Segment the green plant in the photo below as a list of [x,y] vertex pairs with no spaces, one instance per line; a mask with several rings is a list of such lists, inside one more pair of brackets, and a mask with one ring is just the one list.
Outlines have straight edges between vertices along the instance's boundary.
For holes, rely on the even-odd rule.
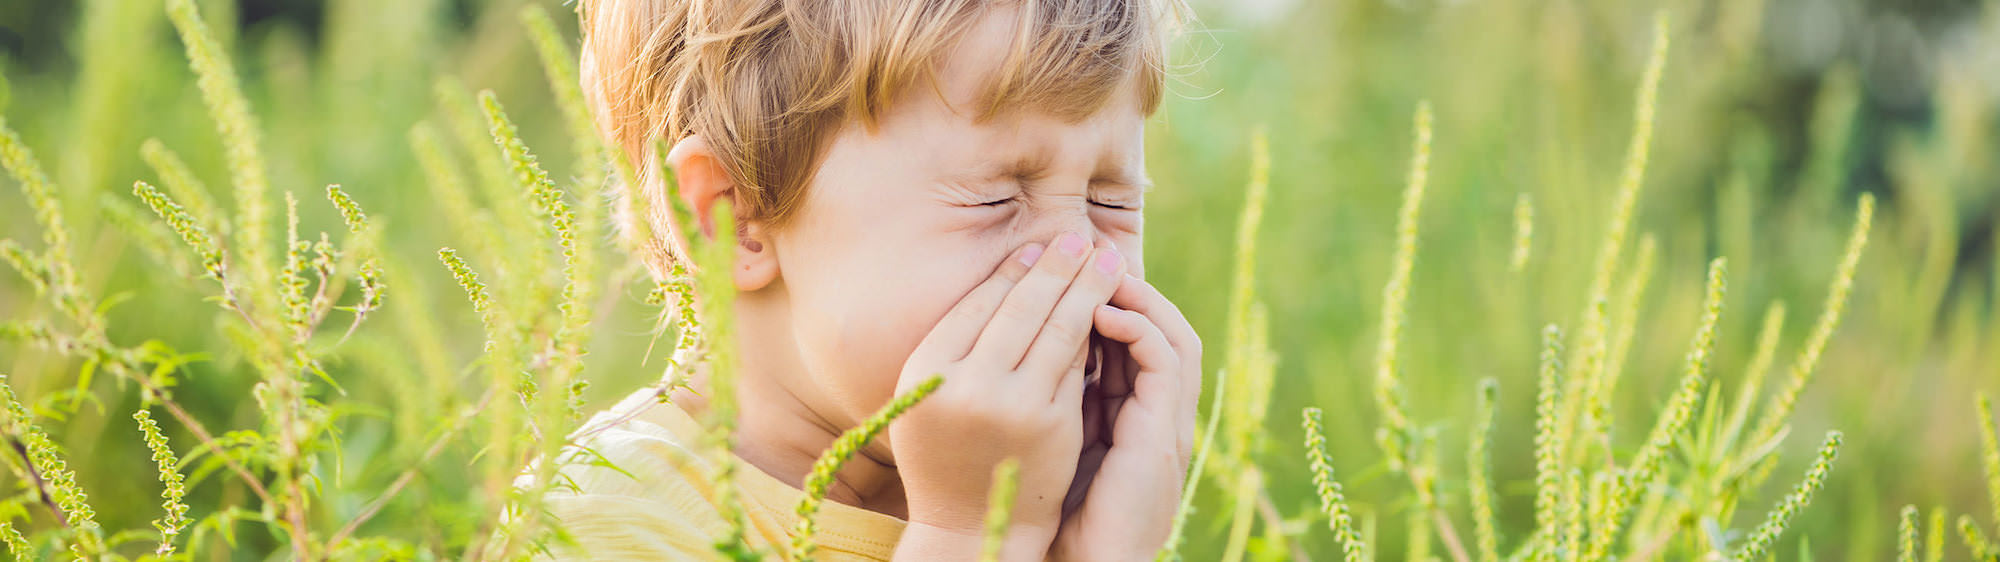
[[[1782,436],[1782,426],[1842,313],[1871,224],[1873,198],[1864,194],[1849,243],[1828,296],[1825,311],[1786,384],[1772,400],[1759,425],[1744,440],[1739,420],[1718,437],[1713,421],[1709,371],[1725,301],[1725,262],[1719,257],[1710,264],[1706,293],[1680,381],[1645,440],[1625,463],[1619,462],[1612,442],[1610,397],[1635,320],[1634,306],[1627,302],[1614,317],[1609,306],[1648,157],[1656,97],[1667,46],[1666,19],[1658,18],[1653,55],[1638,91],[1633,135],[1595,271],[1585,296],[1579,341],[1565,362],[1562,330],[1551,324],[1544,332],[1536,422],[1535,533],[1519,543],[1511,557],[1544,560],[1605,560],[1624,544],[1624,560],[1656,557],[1701,514],[1727,516],[1740,496],[1746,472],[1766,472],[1773,463],[1766,442]],[[1455,561],[1472,559],[1438,498],[1435,438],[1410,420],[1398,375],[1397,358],[1431,147],[1431,108],[1421,103],[1416,116],[1416,144],[1397,228],[1397,245],[1383,299],[1374,385],[1381,427],[1376,431],[1387,471],[1407,476],[1415,499],[1408,507],[1412,532],[1409,559],[1424,559],[1433,535]],[[1807,475],[1739,546],[1724,536],[1712,535],[1704,550],[1732,559],[1759,560],[1826,481],[1841,438],[1833,431]],[[1331,477],[1315,408],[1307,409],[1308,458],[1334,533],[1351,560],[1364,551],[1355,540],[1347,507]],[[1486,423],[1481,417],[1468,453],[1477,523],[1491,517],[1483,491]],[[1701,506],[1685,505],[1668,494],[1648,492],[1660,486],[1676,489],[1729,489]],[[1652,263],[1652,238],[1646,237],[1626,296],[1636,302]],[[1720,471],[1668,472],[1668,458],[1683,457],[1698,468],[1709,462],[1731,467]],[[1488,524],[1480,523],[1478,548],[1483,559],[1498,557]],[[1262,181],[1254,179],[1244,228],[1254,228]],[[1759,386],[1760,377],[1752,375],[1738,403],[1748,406]],[[1530,213],[1517,203],[1517,231],[1527,233]],[[1767,318],[1763,342],[1775,342],[1778,320]],[[1255,373],[1226,368],[1224,376],[1257,377]],[[1731,444],[1687,450],[1694,441]],[[1527,235],[1520,234],[1515,246],[1526,246]],[[1234,310],[1252,309],[1238,302]]]
[[997,562],[1010,523],[1013,506],[1017,499],[1019,464],[1017,460],[1009,459],[996,467],[993,485],[990,492],[989,509],[986,518],[986,527],[982,544],[981,562]]
[[[1967,483],[1943,457],[1910,467],[1883,451],[1941,452],[1881,436],[1951,430],[1934,441],[1978,442],[1987,502],[2000,511],[2000,448],[1987,401],[1979,428],[1915,426],[1927,418],[1860,378],[1925,376],[1924,393],[1986,385],[2000,331],[1964,210],[1987,208],[1994,169],[1964,155],[1991,152],[1991,107],[1941,60],[1937,133],[1894,143],[1882,211],[1849,180],[1865,84],[1854,73],[1828,72],[1796,179],[1776,132],[1704,130],[1704,109],[1756,62],[1729,58],[1740,5],[1717,7],[1713,25],[1674,34],[1679,72],[1668,72],[1665,17],[1642,64],[1565,64],[1578,29],[1620,29],[1629,6],[1547,7],[1504,1],[1375,13],[1371,3],[1306,4],[1295,26],[1336,15],[1335,32],[1285,37],[1328,49],[1278,53],[1242,41],[1223,53],[1229,92],[1258,92],[1203,111],[1169,99],[1174,124],[1153,140],[1152,276],[1200,326],[1224,334],[1193,465],[1165,558],[1271,560],[1321,552],[1349,559],[1767,559],[1803,535],[1862,556],[1892,549],[1905,559],[2000,556],[1980,511],[1940,504],[1923,513],[1869,513],[1917,494],[1949,498]],[[16,559],[195,559],[227,552],[301,559],[520,559],[566,541],[560,522],[541,516],[542,497],[565,487],[558,464],[603,462],[566,445],[587,405],[638,386],[665,401],[698,363],[723,368],[705,424],[722,483],[734,477],[728,346],[728,238],[690,240],[690,260],[656,281],[610,249],[600,202],[606,185],[635,185],[634,169],[595,136],[563,25],[540,6],[469,9],[475,26],[439,21],[437,3],[335,3],[326,30],[236,29],[230,1],[163,0],[156,5],[84,2],[74,89],[64,73],[6,61],[0,84],[0,161],[25,201],[0,213],[32,238],[0,240],[0,256],[23,280],[0,286],[5,438],[0,541]],[[809,558],[826,476],[918,394],[903,397],[822,456],[792,544],[754,547],[740,518],[716,548],[733,559]],[[1252,137],[1247,189],[1201,189],[1232,169],[1236,131],[1210,121],[1238,110],[1283,125]],[[1639,70],[1623,161],[1602,153],[1606,103],[1572,103],[1627,86],[1626,67]],[[1785,491],[1766,490],[1794,431],[1841,425]],[[1911,474],[1872,491],[1829,473],[1836,451],[1843,466]],[[466,77],[437,79],[430,68],[369,74],[384,61],[450,59]],[[996,474],[988,536],[1004,533],[1011,476]],[[1786,305],[1819,301],[1812,330],[1788,339]],[[186,50],[160,58],[144,32],[170,28]],[[1426,91],[1414,121],[1370,117]],[[1665,150],[1712,139],[1722,165]],[[1304,423],[1268,425],[1268,411],[1307,406]],[[1240,195],[1235,236],[1214,236],[1205,225],[1220,224]],[[1456,24],[1503,30],[1526,20],[1532,33],[1453,33]],[[690,225],[692,211],[672,195],[661,212]],[[302,198],[295,188],[324,177],[346,182]],[[1768,493],[1774,508],[1743,517],[1743,504]],[[1440,461],[1464,438],[1464,473]],[[540,161],[530,146],[565,146],[571,154]],[[661,336],[673,351],[665,366],[648,362]],[[127,192],[103,179],[150,173]],[[440,36],[413,53],[397,37]],[[1423,80],[1373,80],[1387,67]],[[1498,67],[1531,78],[1496,81]],[[126,117],[116,107],[158,106]]]

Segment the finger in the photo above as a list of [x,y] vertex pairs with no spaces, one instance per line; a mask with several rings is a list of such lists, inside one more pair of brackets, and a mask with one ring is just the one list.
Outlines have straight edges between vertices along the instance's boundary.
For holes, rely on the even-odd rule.
[[1176,420],[1180,462],[1184,466],[1190,461],[1196,437],[1197,415],[1199,408],[1199,400],[1203,384],[1203,372],[1198,356],[1191,361],[1184,360],[1182,367],[1182,375],[1179,379],[1181,385],[1179,392],[1182,398],[1181,406],[1175,415]]
[[1087,347],[1095,310],[1106,302],[1122,277],[1126,262],[1116,250],[1107,247],[1093,250],[1088,264],[1057,303],[1048,320],[1041,328],[1017,371],[1032,376],[1043,373],[1060,378],[1051,382],[1065,386],[1073,384],[1066,378],[1075,376],[1081,384],[1082,371],[1057,370],[1074,350]]
[[1200,395],[1202,391],[1202,342],[1177,306],[1170,302],[1152,284],[1128,275],[1110,301],[1113,306],[1137,312],[1145,316],[1166,335],[1170,343],[1179,353],[1184,371],[1180,388],[1181,401],[1179,415],[1187,448],[1191,449]]
[[1045,247],[1038,243],[1030,243],[1018,249],[1003,260],[990,277],[969,292],[943,316],[922,341],[913,355],[934,353],[933,359],[944,361],[955,361],[965,357],[1006,296],[1025,275],[1043,252]]
[[1126,344],[1126,353],[1136,368],[1131,384],[1131,396],[1127,397],[1127,409],[1135,402],[1142,407],[1161,412],[1173,412],[1179,401],[1179,389],[1182,377],[1180,358],[1160,329],[1139,313],[1105,305],[1096,309],[1094,319],[1098,332],[1105,337]]
[[1048,319],[1056,304],[1084,266],[1091,245],[1082,236],[1074,233],[1064,233],[1058,237],[1005,296],[987,324],[983,327],[969,355],[969,359],[1009,368],[1016,367]]
[[1088,390],[1088,384],[1084,384],[1084,374],[1090,370],[1090,346],[1076,346],[1076,354],[1070,358],[1070,365],[1062,370],[1062,386],[1056,387],[1056,401],[1066,397],[1066,390],[1070,390],[1070,377],[1080,383],[1076,388],[1076,403],[1079,407],[1084,396],[1084,390]]
[[1119,348],[1118,356],[1119,360],[1118,369],[1119,377],[1123,392],[1118,399],[1110,404],[1109,410],[1112,414],[1114,421],[1117,412],[1121,410],[1126,398],[1130,396],[1133,384],[1140,371],[1140,367],[1134,359],[1128,346],[1120,342],[1115,345]]
[[1088,346],[1080,346],[1075,353],[1070,363],[1065,369],[1053,398],[1057,403],[1071,405],[1081,408],[1081,400],[1087,389],[1084,373],[1090,359]]
[[1175,349],[1198,350],[1201,343],[1198,336],[1180,310],[1152,285],[1136,277],[1125,275],[1108,303],[1124,310],[1133,311],[1145,316],[1157,326]]

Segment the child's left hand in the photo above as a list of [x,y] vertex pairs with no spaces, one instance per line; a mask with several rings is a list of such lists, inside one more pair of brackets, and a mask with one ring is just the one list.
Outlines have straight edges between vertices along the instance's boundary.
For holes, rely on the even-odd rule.
[[1050,553],[1055,560],[1150,560],[1166,541],[1180,498],[1194,440],[1195,416],[1201,383],[1201,342],[1178,308],[1143,280],[1126,275],[1106,306],[1096,309],[1095,330],[1104,340],[1098,385],[1084,397],[1085,445],[1073,490],[1082,492],[1081,504],[1066,514]]

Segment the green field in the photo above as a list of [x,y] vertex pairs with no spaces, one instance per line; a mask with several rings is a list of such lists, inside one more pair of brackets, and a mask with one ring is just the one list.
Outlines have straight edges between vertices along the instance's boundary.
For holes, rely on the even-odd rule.
[[[1202,423],[1218,413],[1178,554],[1189,560],[1342,558],[1347,531],[1374,560],[1483,558],[1488,535],[1500,557],[1887,560],[1913,541],[1917,559],[1980,560],[1977,542],[2000,540],[2000,448],[1977,396],[2000,394],[2000,2],[1681,0],[1641,3],[1544,0],[1196,2],[1199,25],[1176,49],[1181,68],[1149,132],[1148,277],[1185,311],[1209,349]],[[501,510],[535,500],[504,493],[519,460],[561,444],[533,437],[657,381],[675,343],[672,287],[656,286],[608,233],[595,196],[609,170],[570,102],[576,36],[571,7],[552,1],[9,0],[0,14],[0,254],[0,371],[21,407],[0,414],[10,444],[0,482],[9,550],[28,559],[157,553],[166,503],[188,506],[170,556],[202,560],[492,558],[523,552],[540,527],[497,523]],[[1322,409],[1326,469],[1341,485],[1341,510],[1324,509],[1300,421],[1303,407]],[[157,420],[185,499],[162,501],[163,473],[133,413]],[[489,90],[551,181],[495,144]],[[480,298],[438,256],[451,247]],[[296,200],[296,245],[287,243],[287,197]],[[1806,481],[1810,502],[1794,512],[1785,504]],[[345,214],[329,183],[366,215]],[[1838,456],[1821,454],[1837,430]]]

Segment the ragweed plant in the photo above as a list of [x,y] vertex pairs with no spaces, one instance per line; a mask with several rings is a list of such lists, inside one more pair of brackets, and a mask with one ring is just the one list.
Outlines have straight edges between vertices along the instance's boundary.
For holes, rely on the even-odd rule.
[[1483,562],[1496,562],[1499,558],[1498,541],[1499,525],[1495,515],[1494,484],[1491,474],[1492,466],[1490,449],[1498,399],[1498,382],[1490,377],[1480,381],[1475,424],[1467,454],[1468,499],[1475,525],[1475,541],[1479,559]]
[[[795,509],[801,519],[791,546],[793,559],[811,559],[816,547],[814,537],[817,531],[816,516],[839,470],[862,447],[878,436],[898,417],[937,389],[943,381],[942,377],[934,375],[903,394],[898,396],[859,426],[842,433],[814,464],[804,483],[805,496]],[[996,506],[1011,505],[1012,499],[996,492],[991,499]],[[1006,509],[1000,509],[992,518],[993,523],[1001,526],[1004,535]]]
[[[1993,516],[1993,536],[2000,536],[2000,419],[1995,418],[1992,402],[1988,396],[1983,393],[1976,397],[1979,429],[1982,439],[1982,464],[1987,480],[1986,484]],[[1958,520],[1959,533],[1972,557],[1977,560],[2000,559],[2000,545],[1989,541],[1986,534],[1982,532],[1975,518],[1970,514],[1964,514]],[[1933,553],[1941,551],[1943,509],[1935,510],[1930,542],[1930,549]]]
[[1762,560],[1776,538],[1790,521],[1811,499],[1813,494],[1823,486],[1841,444],[1842,436],[1840,432],[1829,432],[1814,464],[1790,494],[1768,513],[1765,522],[1760,524],[1733,559],[1738,560]]
[[[578,427],[591,382],[613,377],[620,310],[640,309],[667,361],[641,376],[646,399],[664,402],[706,375],[700,448],[730,527],[714,539],[718,558],[809,560],[820,552],[814,518],[843,462],[938,382],[898,398],[867,423],[845,433],[799,485],[805,491],[791,535],[774,545],[749,528],[737,477],[752,469],[734,455],[738,358],[727,277],[736,217],[718,206],[716,236],[700,235],[666,165],[664,141],[650,155],[612,150],[596,132],[561,18],[534,4],[460,29],[425,19],[451,11],[422,2],[387,12],[407,29],[332,10],[324,37],[277,26],[244,35],[229,1],[159,0],[153,9],[87,1],[89,76],[140,75],[90,64],[147,50],[146,35],[121,30],[171,30],[185,86],[145,89],[171,102],[179,89],[189,116],[125,121],[98,103],[40,107],[55,89],[38,82],[10,90],[0,67],[0,168],[20,187],[0,259],[22,279],[20,294],[1,293],[0,339],[39,349],[0,384],[0,542],[16,559],[193,559],[234,555],[304,559],[518,559],[554,552],[570,539],[547,499],[572,487],[565,465],[621,469],[578,443],[607,426]],[[1317,162],[1273,166],[1293,156],[1306,126],[1259,132],[1249,144],[1249,176],[1234,236],[1187,248],[1195,271],[1203,255],[1234,255],[1214,270],[1230,284],[1213,303],[1186,302],[1198,325],[1207,311],[1224,328],[1182,505],[1160,559],[1769,560],[1832,517],[1879,528],[1901,559],[2000,558],[2000,439],[1981,399],[1980,462],[1994,512],[1951,513],[1944,505],[1894,516],[1808,505],[1855,496],[1853,480],[1833,471],[1842,434],[1833,433],[1796,481],[1763,486],[1781,464],[1798,412],[1825,420],[1813,380],[1868,337],[1836,339],[1850,310],[1869,337],[1980,321],[1911,314],[1918,321],[1870,328],[1897,300],[1849,304],[1870,280],[1893,279],[1909,262],[1869,241],[1905,250],[1909,221],[1874,229],[1874,195],[1847,202],[1835,160],[1818,158],[1848,145],[1814,146],[1801,205],[1786,205],[1852,220],[1830,227],[1833,266],[1793,267],[1809,279],[1816,309],[1796,310],[1758,276],[1770,262],[1704,232],[1649,223],[1687,205],[1650,205],[1655,124],[1664,142],[1677,119],[1655,116],[1708,101],[1661,104],[1670,44],[1660,17],[1649,50],[1640,49],[1625,141],[1604,159],[1603,200],[1542,188],[1503,187],[1493,201],[1457,193],[1481,131],[1456,126],[1485,108],[1458,95],[1420,104],[1377,136],[1387,142],[1383,207],[1357,223],[1389,237],[1351,270],[1386,272],[1352,303],[1355,332],[1300,329],[1298,292],[1264,291],[1291,247],[1259,242],[1270,231],[1297,237],[1293,198]],[[388,73],[378,82],[337,47],[305,57],[297,44],[356,42],[358,28],[398,59],[425,59],[388,40],[409,30],[478,38],[464,79]],[[610,211],[650,217],[656,203],[680,232],[625,237],[686,244],[651,279],[607,242],[605,195],[615,188],[662,194]],[[1486,278],[1537,301],[1536,284],[1576,291],[1579,302],[1530,302],[1518,314],[1472,310],[1467,325],[1439,325],[1437,278]],[[1974,132],[1991,117],[1941,95],[1949,155],[1895,174],[1898,187],[1986,152]],[[1292,369],[1357,382],[1350,408],[1319,404],[1302,416],[1303,440],[1273,438],[1285,427],[1268,427],[1272,406],[1333,398]],[[347,100],[416,79],[416,94],[379,100],[380,123],[339,111],[327,140],[298,101]],[[1004,467],[994,476],[984,556],[994,558],[1021,483]],[[1491,264],[1452,255],[1456,223],[1480,223]],[[1930,221],[1927,188],[1896,192],[1883,207]],[[47,167],[29,142],[70,125],[52,114],[75,113],[84,133],[59,135]],[[1189,199],[1165,194],[1154,223],[1209,224],[1173,207]],[[545,98],[520,95],[501,67],[546,79]],[[1513,360],[1439,361],[1496,340]],[[112,262],[126,248],[160,266],[137,275]],[[1278,346],[1329,350],[1278,367]],[[1858,431],[1842,464],[1872,452]],[[1440,405],[1473,399],[1467,414],[1438,415]],[[91,87],[76,92],[83,100],[133,89]],[[1493,316],[1520,326],[1486,330],[1477,322]],[[1164,287],[1186,272],[1155,265]],[[560,133],[562,144],[530,142],[541,130]],[[1953,272],[1953,262],[1924,262],[1923,270]],[[1969,358],[1909,353],[1940,364]]]
[[[1841,436],[1833,432],[1805,478],[1740,542],[1728,533],[1691,533],[1698,524],[1725,525],[1756,471],[1770,469],[1772,440],[1782,437],[1781,427],[1840,317],[1870,228],[1874,199],[1864,194],[1822,317],[1785,386],[1762,412],[1761,428],[1744,433],[1747,406],[1735,409],[1727,426],[1720,425],[1710,372],[1725,310],[1726,271],[1722,257],[1711,261],[1705,294],[1677,384],[1636,451],[1615,446],[1611,397],[1635,333],[1639,302],[1656,257],[1655,238],[1642,234],[1638,258],[1625,262],[1641,190],[1668,38],[1665,16],[1658,18],[1652,56],[1638,88],[1632,137],[1608,216],[1610,220],[1587,288],[1575,343],[1566,347],[1562,330],[1551,324],[1543,333],[1535,422],[1534,533],[1517,539],[1508,559],[1563,560],[1649,559],[1666,553],[1674,536],[1701,536],[1708,543],[1688,549],[1726,559],[1761,560],[1797,514],[1828,481]],[[1465,548],[1439,495],[1433,437],[1414,420],[1403,400],[1396,359],[1412,265],[1417,262],[1418,217],[1430,154],[1430,112],[1427,105],[1419,108],[1412,161],[1382,303],[1374,381],[1383,469],[1407,478],[1413,498],[1407,505],[1411,558],[1424,558],[1431,544],[1442,544],[1452,560],[1503,558],[1492,523],[1491,493],[1485,472],[1490,411],[1483,405],[1469,441],[1467,487],[1476,534],[1472,549]],[[1753,404],[1781,328],[1781,311],[1767,316],[1757,358],[1737,404]],[[1532,213],[1525,197],[1516,200],[1516,260],[1528,263]],[[1317,478],[1329,476],[1318,424],[1308,423],[1308,459]],[[1655,492],[1661,488],[1711,490],[1713,494],[1684,499]],[[1337,521],[1346,519],[1347,507],[1323,501],[1324,509]],[[1337,543],[1348,546],[1352,531],[1336,522]],[[1482,406],[1493,391],[1482,390]],[[1681,469],[1684,459],[1696,470]]]
[[[148,140],[140,152],[169,188],[165,191],[137,181],[132,192],[187,246],[218,289],[217,302],[241,321],[222,326],[263,378],[251,392],[262,409],[262,428],[216,435],[180,406],[171,389],[190,358],[155,341],[128,347],[107,336],[102,305],[78,286],[68,233],[53,183],[17,135],[0,120],[0,156],[37,210],[44,234],[42,251],[31,251],[10,239],[1,244],[9,261],[77,328],[72,332],[39,323],[8,324],[8,334],[89,362],[79,387],[87,393],[90,371],[104,369],[139,385],[143,400],[163,407],[198,444],[187,460],[177,460],[162,429],[143,408],[135,416],[161,473],[165,516],[157,521],[156,557],[176,556],[176,539],[193,529],[181,552],[192,554],[217,534],[234,544],[234,526],[246,521],[268,525],[298,559],[364,557],[411,550],[394,541],[355,535],[419,473],[410,467],[336,530],[321,527],[324,460],[337,445],[331,429],[342,414],[321,402],[322,392],[344,392],[322,366],[372,312],[385,306],[388,270],[378,243],[382,233],[355,197],[336,185],[325,191],[346,238],[306,234],[298,197],[284,190],[285,231],[281,246],[271,249],[269,191],[257,125],[226,52],[192,2],[168,0],[166,12],[180,35],[227,156],[236,213],[224,218],[197,175],[163,142]],[[510,559],[542,545],[534,507],[544,488],[507,493],[513,473],[530,454],[562,445],[557,426],[572,423],[588,308],[591,253],[575,240],[593,240],[594,214],[584,212],[582,224],[572,217],[562,192],[539,169],[490,95],[485,103],[493,135],[495,176],[514,176],[549,224],[547,240],[562,251],[560,316],[523,315],[516,300],[532,291],[492,293],[455,250],[445,249],[438,254],[466,292],[487,331],[486,360],[496,388],[512,390],[521,401],[478,401],[496,447],[487,452],[488,489],[506,500],[494,521],[515,532],[475,556]],[[47,496],[67,532],[47,537],[81,557],[105,555],[134,535],[101,532],[80,487],[24,407],[8,415],[9,435],[29,442],[29,455],[8,465],[33,481],[49,481]],[[185,499],[191,486],[223,467],[235,485],[255,496],[258,509],[231,507],[192,519]],[[458,415],[421,455],[419,466],[439,455],[473,418]],[[348,325],[336,342],[314,337],[337,309],[349,313]],[[535,388],[551,384],[568,392],[547,409],[532,409]],[[181,464],[199,460],[201,468],[184,479]],[[512,448],[526,434],[539,448]],[[444,159],[435,146],[418,146],[436,160]],[[539,288],[539,281],[507,288]],[[345,299],[350,284],[360,294]]]
[[159,471],[159,478],[164,486],[162,507],[166,514],[154,523],[160,534],[160,542],[154,553],[165,557],[174,553],[174,539],[190,524],[186,514],[189,508],[184,502],[186,491],[185,480],[180,471],[178,457],[169,446],[167,437],[161,433],[159,426],[152,418],[148,410],[140,409],[132,416],[137,421]]
[[[1231,379],[1240,377],[1246,385],[1268,380],[1258,371],[1253,371],[1253,349],[1263,349],[1255,346],[1251,315],[1255,297],[1252,274],[1256,263],[1255,239],[1262,217],[1269,181],[1269,162],[1268,143],[1260,133],[1252,139],[1252,161],[1249,187],[1235,238],[1236,249],[1228,326],[1229,350],[1224,371],[1232,376],[1215,376],[1208,417],[1192,457],[1191,472],[1184,485],[1181,504],[1173,521],[1167,542],[1157,556],[1161,561],[1177,558],[1187,522],[1187,516],[1209,466],[1211,449],[1216,447],[1216,439],[1225,417],[1236,421],[1232,433],[1254,433],[1254,424],[1260,420],[1249,418],[1248,401],[1238,400],[1232,415],[1225,415]],[[1247,456],[1250,452],[1246,444],[1240,444],[1232,451],[1239,456]],[[1232,531],[1233,536],[1247,537],[1248,528],[1238,525],[1240,532]],[[1235,458],[1219,456],[1215,464],[1226,464]]]
[[[85,559],[102,555],[106,549],[104,533],[95,518],[95,511],[85,491],[77,482],[62,453],[43,430],[34,423],[27,410],[18,400],[5,376],[0,377],[0,424],[6,427],[16,449],[25,451],[26,463],[17,469],[24,470],[37,486],[35,492],[67,531],[70,551],[76,558]],[[17,556],[24,551],[16,550]]]
[[1918,511],[1915,506],[1906,506],[1901,512],[1898,530],[1898,562],[1915,562],[1918,554],[1917,545],[1917,529]]
[[993,485],[989,493],[989,509],[987,513],[980,560],[984,562],[997,562],[1010,522],[1018,490],[1019,461],[1011,458],[996,466]]
[[1302,412],[1308,458],[1315,488],[1320,498],[1320,508],[1329,516],[1329,528],[1340,542],[1344,561],[1353,562],[1367,559],[1367,547],[1359,537],[1340,483],[1334,479],[1332,467],[1328,461],[1322,427],[1322,410],[1309,407]]
[[1977,397],[1978,423],[1982,446],[1982,464],[1987,481],[1989,500],[1996,529],[2000,529],[2000,429],[1996,429],[2000,424],[1996,419],[1991,399],[1983,393]]
[[1517,272],[1525,268],[1532,254],[1533,243],[1534,211],[1533,200],[1526,192],[1517,196],[1515,207],[1515,228],[1513,248],[1509,263],[1511,271]]

